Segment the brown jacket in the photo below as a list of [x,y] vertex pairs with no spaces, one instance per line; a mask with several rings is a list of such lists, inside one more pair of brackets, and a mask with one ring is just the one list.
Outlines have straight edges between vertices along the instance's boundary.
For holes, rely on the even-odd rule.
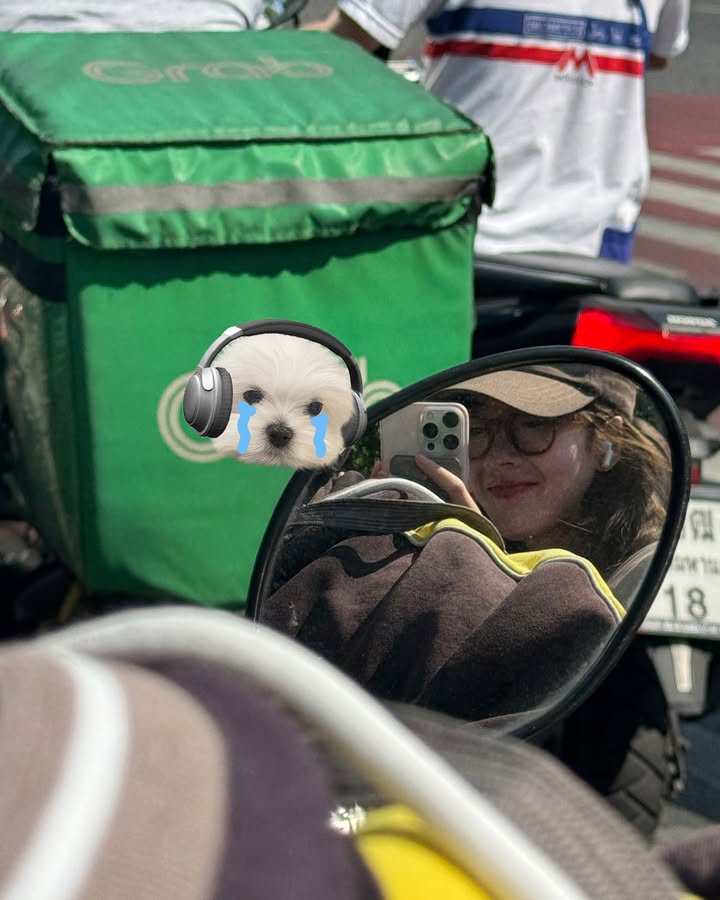
[[545,704],[581,675],[610,637],[622,617],[623,610],[589,561],[564,551],[507,554],[489,538],[452,519],[403,534],[361,535],[339,540],[298,571],[263,603],[261,621],[297,638],[382,698],[418,703],[468,720],[518,714]]

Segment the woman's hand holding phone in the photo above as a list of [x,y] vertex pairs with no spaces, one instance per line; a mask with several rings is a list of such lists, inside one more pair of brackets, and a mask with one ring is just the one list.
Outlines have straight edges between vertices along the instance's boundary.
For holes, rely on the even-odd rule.
[[449,502],[467,507],[476,511],[480,512],[479,508],[463,481],[456,475],[436,463],[428,457],[422,454],[416,454],[415,459],[416,464],[420,470],[432,480],[434,484],[448,496]]

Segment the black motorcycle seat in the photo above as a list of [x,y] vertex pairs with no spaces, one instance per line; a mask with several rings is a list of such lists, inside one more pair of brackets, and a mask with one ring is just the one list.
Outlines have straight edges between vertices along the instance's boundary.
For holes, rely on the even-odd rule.
[[699,302],[697,293],[691,285],[681,279],[655,272],[638,264],[624,264],[614,260],[561,253],[515,253],[494,255],[475,255],[473,261],[475,298],[546,296],[556,299],[592,293],[623,300],[685,305],[693,305]]

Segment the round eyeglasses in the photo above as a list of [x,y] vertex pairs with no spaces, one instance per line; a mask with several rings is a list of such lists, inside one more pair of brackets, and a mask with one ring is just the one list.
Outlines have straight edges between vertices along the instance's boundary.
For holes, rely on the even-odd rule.
[[508,442],[519,452],[530,455],[539,455],[549,450],[554,442],[559,429],[573,421],[576,414],[554,418],[538,418],[520,412],[513,415],[490,419],[471,419],[470,438],[470,455],[475,458],[484,457],[492,448],[497,433],[502,430]]

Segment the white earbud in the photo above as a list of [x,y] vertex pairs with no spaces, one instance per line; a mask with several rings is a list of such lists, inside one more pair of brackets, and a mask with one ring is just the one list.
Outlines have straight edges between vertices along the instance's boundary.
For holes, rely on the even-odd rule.
[[608,471],[611,467],[614,456],[615,450],[614,446],[611,441],[603,441],[603,445],[605,452],[600,466],[603,471]]

